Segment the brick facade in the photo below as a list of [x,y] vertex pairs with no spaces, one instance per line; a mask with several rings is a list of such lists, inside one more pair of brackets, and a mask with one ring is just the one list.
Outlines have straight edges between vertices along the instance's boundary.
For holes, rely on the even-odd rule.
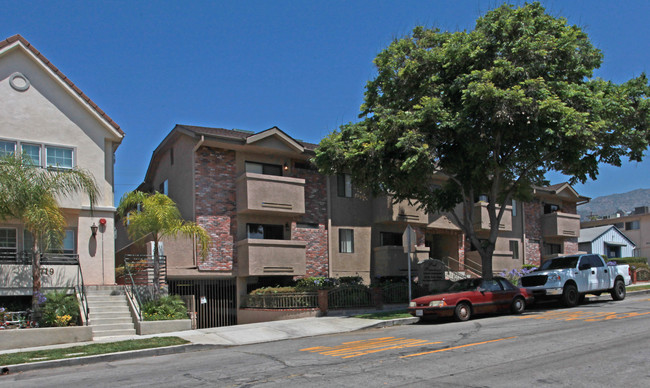
[[328,236],[327,223],[327,188],[326,177],[312,170],[306,169],[294,168],[294,177],[298,178],[305,179],[305,214],[298,222],[313,225],[318,227],[298,227],[296,222],[292,222],[292,239],[307,242],[306,251],[306,276],[328,276],[329,270]]
[[236,168],[234,151],[204,147],[196,151],[194,172],[195,176],[195,206],[196,222],[206,229],[212,240],[208,252],[208,258],[199,264],[199,270],[220,271],[236,271],[236,248],[234,242],[237,227],[236,218],[236,193],[235,180]]
[[541,264],[542,248],[542,227],[543,205],[540,201],[536,200],[523,204],[524,215],[525,219],[525,228],[524,232],[527,240],[524,243],[525,264],[535,265],[537,266]]

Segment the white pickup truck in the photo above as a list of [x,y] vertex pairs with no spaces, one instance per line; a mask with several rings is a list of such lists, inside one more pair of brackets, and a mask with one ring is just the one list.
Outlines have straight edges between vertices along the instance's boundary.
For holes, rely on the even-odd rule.
[[614,300],[623,300],[626,295],[626,287],[631,281],[628,265],[607,265],[601,256],[594,254],[579,254],[575,255],[558,257],[546,261],[536,270],[521,277],[521,286],[526,288],[536,299],[554,298],[562,300],[566,306],[572,307],[584,301],[585,294],[592,294],[599,295],[605,292],[609,292]]

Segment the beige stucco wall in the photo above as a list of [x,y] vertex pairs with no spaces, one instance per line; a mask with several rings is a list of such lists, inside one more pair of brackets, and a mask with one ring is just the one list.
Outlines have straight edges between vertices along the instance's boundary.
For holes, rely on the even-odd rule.
[[[336,226],[331,229],[330,235],[331,241],[330,258],[331,276],[335,277],[348,276],[361,276],[368,283],[370,279],[371,245],[371,226],[361,227]],[[354,236],[354,253],[339,253],[339,229],[352,229]]]
[[[121,140],[121,136],[68,86],[24,49],[19,47],[0,53],[0,99],[2,106],[0,113],[0,139],[39,145],[42,151],[41,160],[44,165],[46,158],[44,147],[49,145],[73,149],[73,164],[88,171],[94,176],[101,192],[91,216],[88,197],[79,194],[59,199],[59,204],[64,212],[69,227],[76,230],[77,248],[86,284],[114,284],[114,235],[113,152]],[[9,77],[16,72],[20,72],[29,80],[30,86],[26,91],[17,91],[9,84]],[[94,223],[98,225],[100,217],[107,220],[106,228],[102,228],[96,239],[91,238],[90,226]],[[22,229],[18,229],[20,251],[22,248]]]
[[[194,198],[194,148],[197,142],[189,136],[181,136],[159,155],[159,160],[153,175],[152,183],[155,190],[159,188],[161,183],[168,179],[169,194],[167,195],[176,203],[181,215],[184,219],[194,221],[195,219],[193,202]],[[171,151],[172,147],[174,155],[174,164],[171,163]]]

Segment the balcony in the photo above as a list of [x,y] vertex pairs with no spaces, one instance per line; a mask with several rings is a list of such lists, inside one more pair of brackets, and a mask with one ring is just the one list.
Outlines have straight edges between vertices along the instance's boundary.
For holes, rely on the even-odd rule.
[[236,181],[236,191],[237,209],[238,213],[278,214],[297,215],[305,214],[305,196],[304,192],[305,180],[291,177],[267,175],[247,172],[238,177]]
[[297,276],[306,274],[306,242],[303,241],[291,240],[249,239],[245,239],[237,242],[239,276],[288,275]]
[[406,201],[402,201],[393,205],[391,196],[382,196],[374,199],[373,205],[374,221],[377,223],[404,222],[404,223],[426,225],[428,222],[428,218],[424,209],[418,209],[416,204],[411,205]]
[[[486,232],[490,230],[490,223],[488,211],[487,207],[487,203],[483,202],[478,202],[474,204],[474,228],[476,232]],[[499,227],[499,231],[512,231],[512,207],[507,205],[500,222]],[[497,207],[496,211],[499,212],[499,207]]]
[[542,231],[543,237],[548,238],[556,237],[565,238],[575,238],[580,236],[580,216],[576,214],[557,212],[546,214],[542,215]]

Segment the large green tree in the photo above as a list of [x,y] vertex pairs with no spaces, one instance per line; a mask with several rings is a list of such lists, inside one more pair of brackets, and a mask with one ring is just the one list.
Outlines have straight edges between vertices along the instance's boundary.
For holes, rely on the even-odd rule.
[[[551,170],[570,176],[572,183],[596,179],[600,162],[620,166],[623,158],[640,161],[648,144],[649,88],[645,74],[619,85],[592,76],[592,71],[600,66],[603,56],[579,27],[568,24],[566,19],[549,15],[538,2],[518,7],[503,5],[480,17],[472,31],[450,32],[416,27],[409,36],[394,41],[376,57],[377,76],[367,83],[360,121],[343,126],[320,142],[314,161],[322,173],[350,172],[354,182],[374,194],[389,193],[396,201],[414,199],[429,212],[448,211],[481,255],[483,277],[492,277],[492,257],[500,221],[512,199],[531,200],[533,186],[548,184],[544,175]],[[479,195],[488,195],[487,207],[491,228],[487,240],[480,240],[473,227],[475,217],[474,202]],[[447,179],[443,185],[432,184],[434,173]]]
[[196,238],[199,244],[201,257],[206,257],[210,238],[205,229],[195,223],[183,220],[179,211],[174,201],[166,195],[158,192],[152,193],[133,191],[124,195],[121,199],[116,212],[122,219],[130,238],[134,241],[150,235],[153,241],[154,294],[159,297],[160,287],[160,260],[159,243],[162,238],[167,236],[175,238],[179,234],[189,237]]
[[33,237],[32,256],[33,291],[32,305],[35,310],[38,305],[38,293],[41,288],[41,253],[59,248],[62,242],[67,224],[57,199],[63,197],[69,197],[79,193],[87,195],[92,209],[99,194],[98,187],[91,173],[79,168],[67,169],[45,168],[34,166],[32,159],[26,156],[18,156],[10,155],[0,159],[0,220],[19,220]]

